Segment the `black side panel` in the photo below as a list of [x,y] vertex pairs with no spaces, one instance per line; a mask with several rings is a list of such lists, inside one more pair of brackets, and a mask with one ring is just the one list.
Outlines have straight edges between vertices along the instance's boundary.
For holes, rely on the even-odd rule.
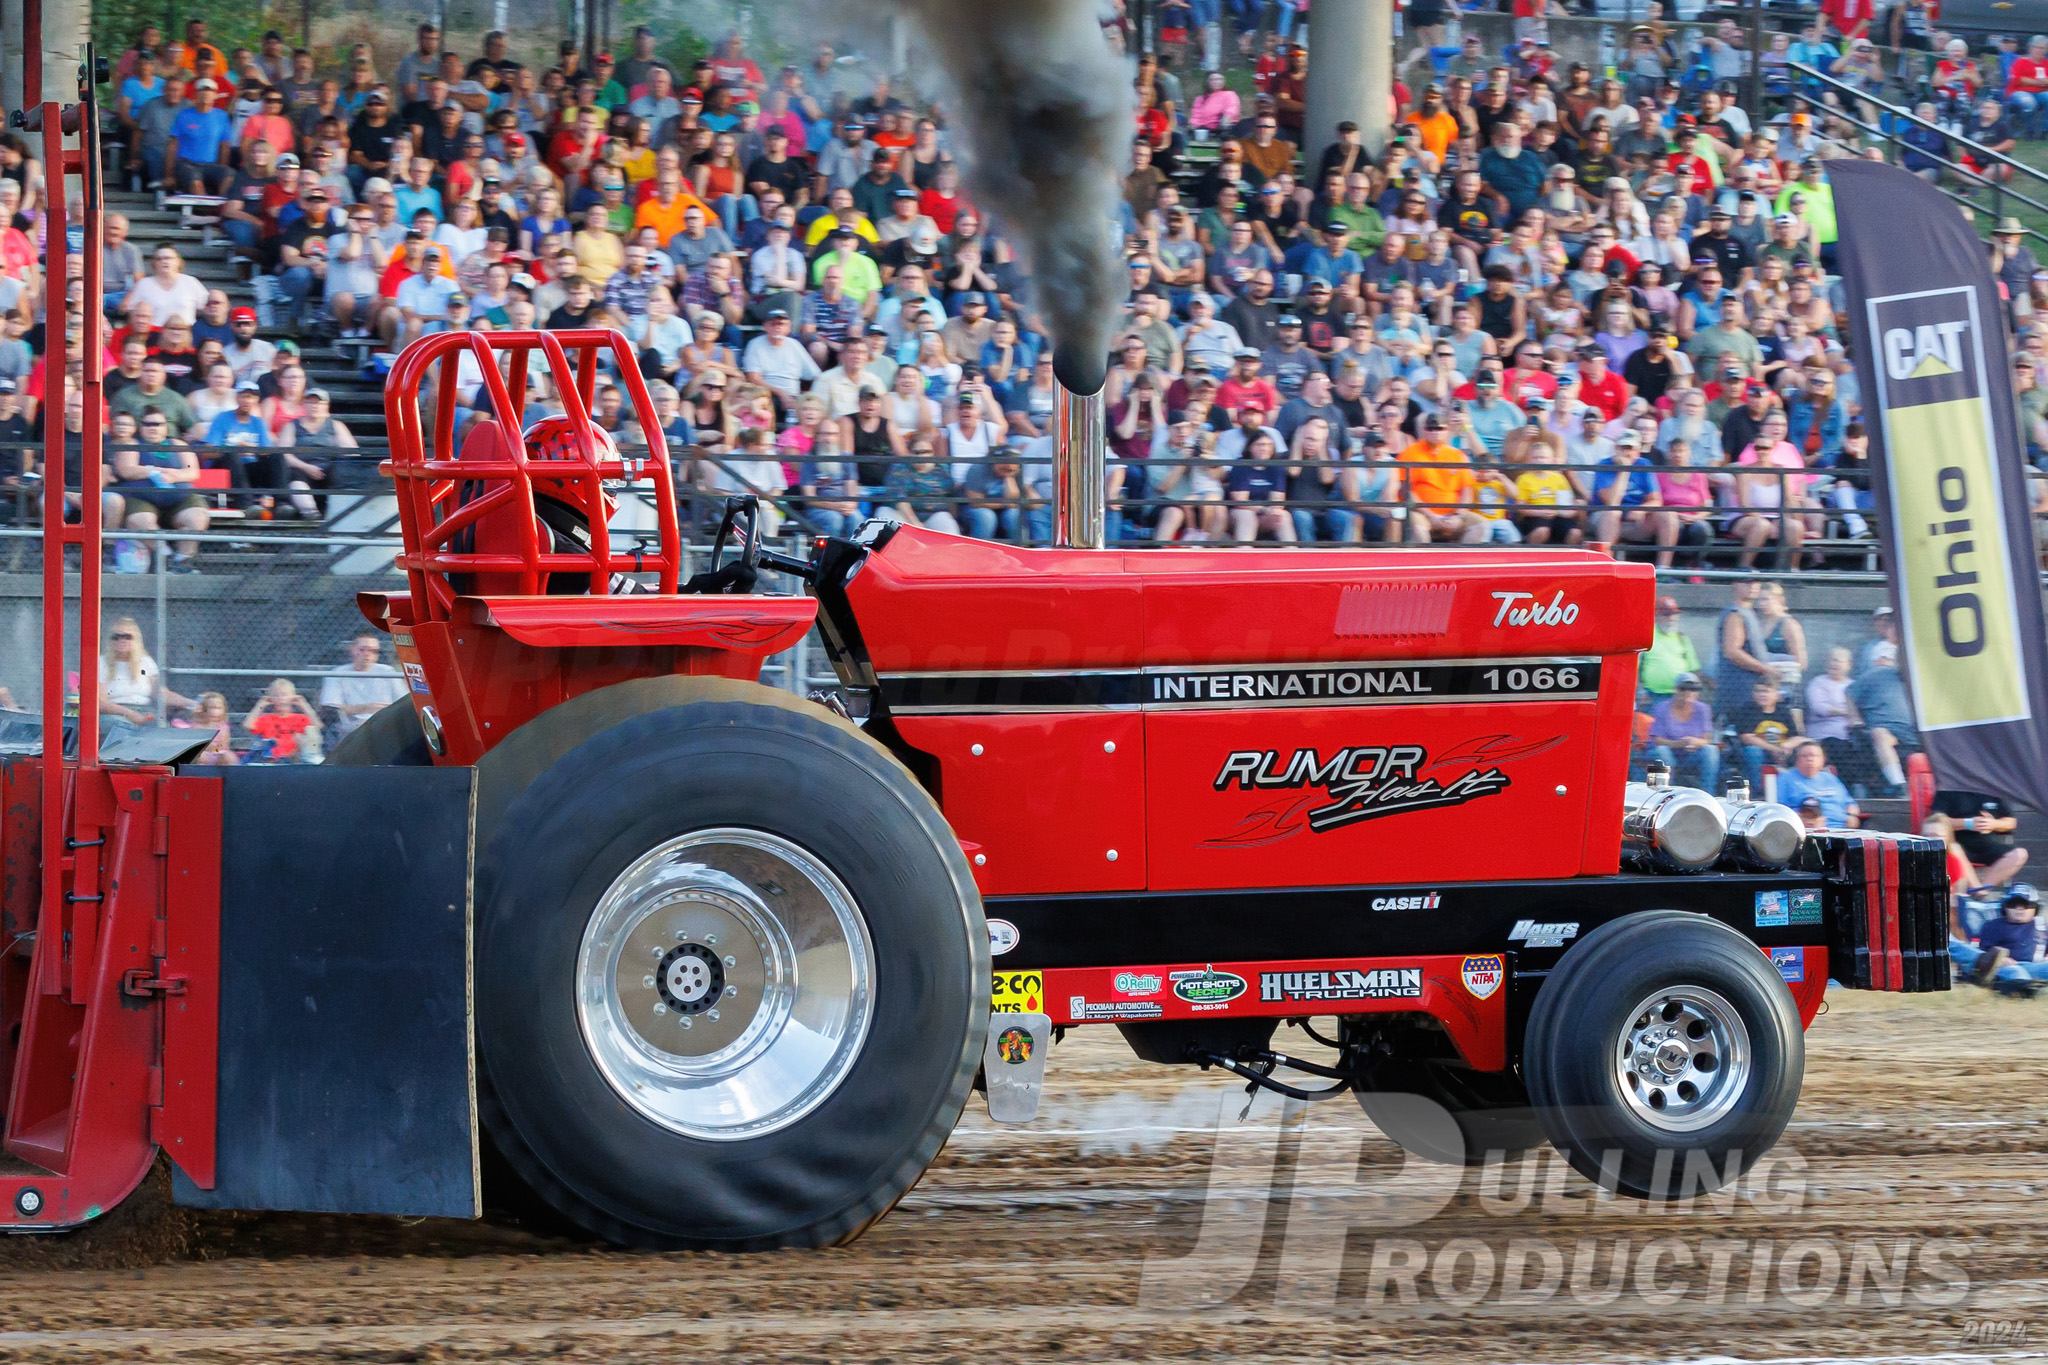
[[177,1172],[176,1202],[194,1207],[473,1217],[480,1213],[470,998],[472,769],[254,767],[221,770],[224,792],[217,1188],[203,1191]]
[[1208,961],[1246,961],[1468,953],[1515,953],[1518,972],[1545,973],[1578,938],[1611,919],[1653,908],[1705,913],[1766,947],[1824,944],[1829,941],[1819,917],[1794,916],[1789,907],[1794,891],[1815,892],[1822,886],[1817,868],[1781,873],[1713,873],[1696,876],[1623,875],[1537,881],[1188,892],[1155,892],[987,898],[987,916],[1008,921],[1019,931],[1018,946],[998,966],[1042,968]]

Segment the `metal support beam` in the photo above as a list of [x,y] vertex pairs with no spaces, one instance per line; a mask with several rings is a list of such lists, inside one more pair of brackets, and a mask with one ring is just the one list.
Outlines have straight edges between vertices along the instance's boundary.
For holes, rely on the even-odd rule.
[[41,99],[67,105],[78,100],[77,75],[81,50],[89,37],[86,22],[87,9],[84,0],[26,0],[40,6],[42,26]]
[[23,90],[23,62],[19,43],[15,36],[22,33],[23,13],[22,0],[0,0],[0,112],[24,109],[27,105]]
[[1312,168],[1323,148],[1336,139],[1337,124],[1347,120],[1358,123],[1368,152],[1375,157],[1383,150],[1390,132],[1393,71],[1392,0],[1316,0],[1309,53],[1307,105],[1302,156]]

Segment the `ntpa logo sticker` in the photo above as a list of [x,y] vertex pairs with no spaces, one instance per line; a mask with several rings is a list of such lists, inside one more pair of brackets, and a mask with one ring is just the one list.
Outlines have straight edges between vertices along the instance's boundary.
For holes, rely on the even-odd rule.
[[1504,958],[1498,955],[1466,956],[1461,965],[1461,979],[1468,992],[1479,1000],[1488,999],[1504,985],[1505,973]]

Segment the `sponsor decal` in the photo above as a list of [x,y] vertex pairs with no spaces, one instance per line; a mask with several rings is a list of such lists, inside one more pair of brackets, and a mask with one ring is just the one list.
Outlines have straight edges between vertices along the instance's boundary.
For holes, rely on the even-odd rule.
[[402,667],[404,675],[411,690],[422,695],[431,695],[424,670],[420,664],[412,662],[403,662]]
[[990,943],[990,952],[992,956],[1000,956],[1013,950],[1020,942],[1020,934],[1014,924],[1002,919],[988,919],[987,924]]
[[1317,795],[1245,817],[1236,833],[1206,842],[1213,846],[1259,846],[1306,830],[1319,833],[1393,815],[1456,806],[1499,794],[1512,784],[1499,765],[1540,754],[1564,742],[1561,736],[1526,742],[1509,736],[1489,736],[1465,742],[1432,759],[1423,745],[1383,744],[1339,748],[1327,757],[1318,749],[1232,751],[1226,755],[1212,785],[1216,791],[1306,790]]
[[1757,928],[1786,927],[1790,924],[1789,911],[1789,892],[1785,890],[1760,891],[1755,894],[1754,923]]
[[1505,980],[1505,961],[1501,955],[1467,956],[1461,964],[1461,979],[1467,991],[1477,999],[1486,1000],[1499,991]]
[[1822,892],[1816,888],[1791,890],[1790,895],[1788,923],[1795,926],[1808,925],[1819,925],[1823,922],[1822,909]]
[[1413,967],[1359,970],[1350,969],[1266,972],[1260,974],[1260,1001],[1335,1002],[1395,998],[1419,998],[1422,992],[1422,969]]
[[1032,1037],[1027,1030],[1011,1026],[999,1034],[996,1043],[997,1054],[1001,1060],[1010,1065],[1020,1065],[1029,1062],[1033,1049]]
[[1158,1019],[1164,1017],[1164,1006],[1158,1002],[1136,1001],[1092,1002],[1079,995],[1069,999],[1070,1018],[1076,1022]]
[[1567,940],[1577,936],[1580,926],[1578,922],[1541,922],[1524,919],[1516,922],[1508,935],[1509,941],[1522,942],[1528,947],[1562,947]]
[[1374,912],[1437,909],[1441,903],[1441,893],[1430,892],[1417,894],[1377,897],[1371,901],[1371,908]]
[[[1598,696],[1602,662],[1598,657],[1559,657],[1430,661],[1402,664],[1368,661],[1308,665],[1267,664],[1077,671],[885,673],[880,679],[883,702],[893,711],[930,714],[1090,709],[1137,710],[1316,707],[1482,701],[1590,700]],[[1528,605],[1520,610],[1572,619],[1578,608],[1558,601]]]
[[1116,992],[1122,995],[1137,997],[1148,997],[1158,994],[1163,980],[1158,974],[1124,971],[1117,974],[1113,982]]
[[1769,950],[1769,957],[1772,964],[1780,973],[1783,980],[1788,983],[1801,983],[1804,979],[1804,949],[1799,947],[1778,947]]
[[1222,1009],[1247,991],[1248,985],[1243,977],[1229,971],[1219,971],[1211,965],[1198,970],[1173,971],[1169,974],[1174,995],[1198,1009]]
[[1037,1013],[1043,1008],[1045,987],[1042,973],[1034,971],[994,972],[992,979],[991,1008],[993,1012]]
[[[1490,955],[1410,955],[1050,968],[1042,973],[1049,998],[1045,1011],[1055,1025],[1241,1018],[1280,1018],[1335,1014],[1426,1013],[1438,1020],[1455,1046],[1481,1070],[1499,1070],[1507,1065],[1506,953]],[[1121,997],[1118,976],[1160,977],[1165,989],[1152,999]]]
[[2004,502],[2029,496],[2025,487],[2004,487],[1990,404],[2005,385],[1992,372],[1986,353],[2001,354],[2002,338],[1986,335],[1975,288],[1961,286],[1867,299],[1870,334],[1877,339],[1877,374],[1897,563],[1894,570],[1905,653],[1922,731],[2029,719],[2031,662],[2020,647],[2020,595],[2006,539]]
[[1560,626],[1575,623],[1579,614],[1578,605],[1565,602],[1563,593],[1560,589],[1548,603],[1542,602],[1532,593],[1516,591],[1510,592],[1496,591],[1490,595],[1498,605],[1492,624],[1496,627]]
[[1308,668],[1248,668],[1224,671],[1194,670],[1147,672],[1144,699],[1148,706],[1249,702],[1271,705],[1324,705],[1395,701],[1460,700],[1595,695],[1598,687],[1598,664],[1596,660],[1518,661],[1490,667],[1482,663],[1427,664],[1408,666],[1342,665]]

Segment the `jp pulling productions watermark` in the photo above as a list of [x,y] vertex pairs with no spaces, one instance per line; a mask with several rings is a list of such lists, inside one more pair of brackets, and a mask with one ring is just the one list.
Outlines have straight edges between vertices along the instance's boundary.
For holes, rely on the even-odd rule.
[[[1264,1105],[1240,1123],[1241,1097],[1225,1091],[1218,1104],[1213,1157],[1188,1244],[1185,1226],[1144,1262],[1139,1303],[1152,1308],[1215,1307],[1270,1283],[1274,1306],[1322,1311],[1558,1304],[1653,1311],[1677,1304],[1955,1306],[1968,1295],[1967,1242],[1961,1238],[1859,1237],[1802,1232],[1799,1221],[1816,1197],[1805,1159],[1782,1143],[1735,1180],[1680,1151],[1658,1164],[1652,1185],[1666,1197],[1645,1201],[1577,1173],[1563,1155],[1547,1147],[1483,1153],[1477,1164],[1430,1160],[1392,1147],[1351,1105]],[[1425,1099],[1407,1095],[1409,1132],[1430,1129],[1432,1155],[1456,1157],[1463,1135],[1449,1114]]]

